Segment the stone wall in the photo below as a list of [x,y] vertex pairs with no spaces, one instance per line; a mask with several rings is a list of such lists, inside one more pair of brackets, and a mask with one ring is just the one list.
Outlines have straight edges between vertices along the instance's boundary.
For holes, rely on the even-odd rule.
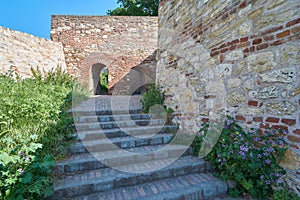
[[66,68],[64,56],[62,46],[60,43],[53,42],[47,39],[41,38],[25,33],[8,29],[9,28],[0,27],[0,63],[1,69],[0,73],[5,73],[9,70],[13,70],[23,77],[31,77],[31,68],[35,69],[38,67],[42,72],[45,71],[46,72],[59,66],[63,69]]
[[[131,68],[141,65],[141,63],[154,53],[157,48],[158,28],[158,21],[157,17],[146,17],[110,16],[52,16],[52,25],[51,36],[52,40],[62,42],[66,59],[67,68],[70,73],[76,75],[84,83],[88,84],[90,89],[94,87],[92,84],[91,69],[92,65],[100,63],[108,67],[109,75],[109,88],[113,88],[125,75],[129,73]],[[156,62],[151,66],[155,68]]]
[[168,105],[174,109],[182,120],[180,125],[181,129],[197,131],[201,123],[207,121],[210,117],[226,108],[235,119],[246,126],[257,128],[262,132],[271,127],[276,129],[280,128],[288,131],[287,139],[293,151],[300,155],[300,76],[300,11],[300,1],[296,0],[165,0],[160,3],[159,22],[159,47],[157,73],[157,81],[166,89],[167,101]]

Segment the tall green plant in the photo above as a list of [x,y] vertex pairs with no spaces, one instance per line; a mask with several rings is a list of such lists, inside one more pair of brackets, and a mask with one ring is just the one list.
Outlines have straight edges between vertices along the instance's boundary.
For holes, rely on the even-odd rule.
[[[66,112],[72,105],[72,99],[70,95],[73,91],[77,84],[75,79],[58,68],[50,72],[45,76],[38,70],[32,70],[34,78],[21,79],[11,73],[0,76],[0,178],[0,199],[42,199],[53,191],[50,174],[51,174],[51,168],[55,163],[53,156],[60,156],[66,144],[65,138],[73,132],[72,123],[73,121]],[[84,95],[83,90],[79,90],[77,95]]]
[[163,105],[164,103],[164,92],[161,92],[160,87],[154,84],[151,84],[146,87],[147,89],[148,90],[144,93],[142,101],[141,100],[143,107],[143,112],[148,113],[151,107],[158,104],[159,105]]
[[105,73],[101,73],[100,76],[100,88],[101,86],[100,91],[102,93],[107,93],[108,91],[108,72],[103,72]]

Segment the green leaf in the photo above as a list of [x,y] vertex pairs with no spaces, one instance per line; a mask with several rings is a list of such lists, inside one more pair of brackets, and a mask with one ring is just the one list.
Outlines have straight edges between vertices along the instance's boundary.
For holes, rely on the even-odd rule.
[[244,188],[248,191],[252,189],[253,187],[253,183],[250,179],[248,182],[245,178],[244,181],[243,179],[241,183]]
[[8,153],[4,152],[0,154],[0,163],[4,163],[2,164],[7,165],[10,163],[14,163],[13,164],[17,162],[19,158],[17,157],[19,156],[11,155],[11,157]]
[[30,172],[26,172],[28,173],[25,173],[24,177],[21,178],[20,182],[26,184],[31,182],[32,180],[32,173]]
[[43,192],[45,196],[49,196],[53,194],[54,193],[54,189],[52,185],[48,185],[50,186],[46,186],[43,190]]

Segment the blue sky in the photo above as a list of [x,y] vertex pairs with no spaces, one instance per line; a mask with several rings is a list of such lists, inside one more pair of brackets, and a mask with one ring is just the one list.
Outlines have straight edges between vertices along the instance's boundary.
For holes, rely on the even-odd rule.
[[6,27],[11,29],[20,31],[32,34],[39,37],[50,38],[51,15],[57,14],[64,15],[106,15],[107,9],[113,9],[117,7],[117,0],[1,0],[0,7],[0,26]]

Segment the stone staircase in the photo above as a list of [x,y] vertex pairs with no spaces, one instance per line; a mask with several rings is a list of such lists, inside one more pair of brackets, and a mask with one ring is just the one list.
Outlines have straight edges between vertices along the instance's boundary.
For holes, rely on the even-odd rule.
[[98,111],[72,110],[76,120],[77,142],[68,150],[73,154],[64,160],[59,162],[53,171],[57,178],[54,183],[55,193],[48,199],[53,199],[58,200],[62,199],[95,200],[101,199],[105,200],[142,199],[151,199],[155,200],[164,199],[214,199],[226,194],[227,190],[227,185],[223,182],[213,177],[211,164],[199,158],[192,156],[192,152],[190,146],[179,145],[173,142],[173,133],[177,130],[176,126],[164,125],[166,120],[147,114],[141,114],[139,109],[132,110],[129,114],[128,110],[119,105],[119,109],[112,112],[110,109],[102,110],[98,107]]

